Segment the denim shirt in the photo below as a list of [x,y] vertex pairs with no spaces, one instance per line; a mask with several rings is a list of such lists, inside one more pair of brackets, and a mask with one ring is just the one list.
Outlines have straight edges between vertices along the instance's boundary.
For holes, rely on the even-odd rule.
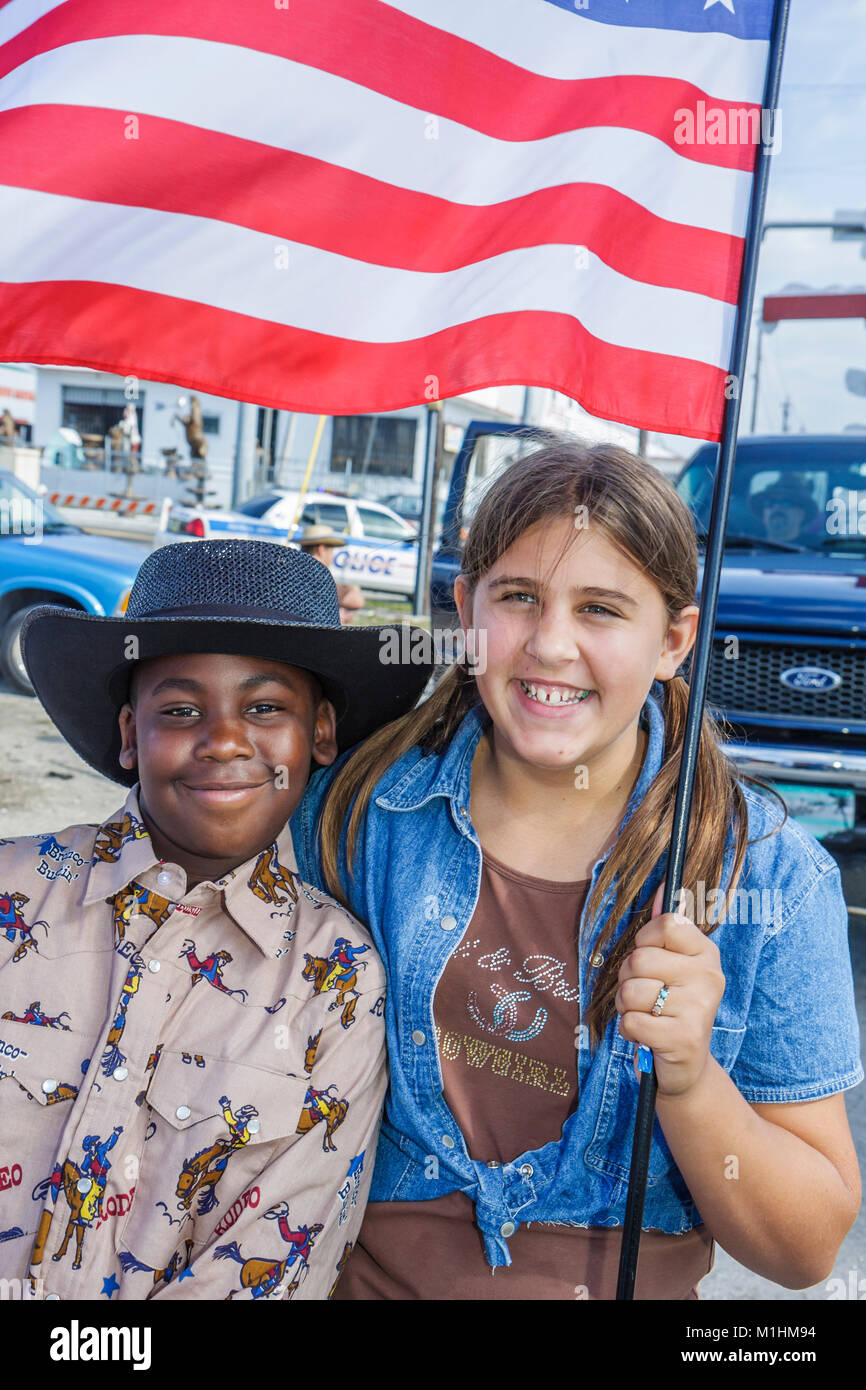
[[[433,1018],[434,990],[476,911],[483,855],[469,812],[472,757],[490,716],[480,704],[466,715],[445,753],[433,754],[414,747],[388,769],[375,788],[356,841],[353,880],[347,876],[344,829],[339,872],[352,911],[368,924],[389,976],[386,1019],[391,1075],[370,1197],[374,1201],[420,1201],[460,1190],[472,1198],[490,1266],[511,1264],[507,1241],[519,1223],[542,1222],[587,1228],[623,1225],[639,1085],[633,1063],[635,1044],[619,1035],[616,1015],[592,1052],[585,1026],[576,1030],[579,1104],[563,1125],[562,1137],[499,1165],[473,1160],[445,1098]],[[773,835],[782,813],[771,799],[744,784],[750,843],[735,898],[713,933],[727,982],[710,1039],[711,1052],[748,1102],[803,1102],[831,1095],[863,1080],[847,933],[847,915],[837,864],[816,840],[790,819]],[[643,1228],[682,1234],[703,1221],[655,1119]],[[316,825],[324,798],[340,762],[315,774],[290,824],[301,877],[323,887]],[[643,765],[619,829],[623,829],[664,761],[663,687],[655,682],[640,715],[648,736]],[[583,908],[579,928],[580,999],[588,999],[599,967],[592,963],[595,942],[612,909],[616,880],[592,922]],[[667,850],[640,895],[638,906],[650,901],[666,871]],[[729,828],[721,883],[727,886],[734,853],[733,832]],[[608,855],[593,864],[588,899]]]

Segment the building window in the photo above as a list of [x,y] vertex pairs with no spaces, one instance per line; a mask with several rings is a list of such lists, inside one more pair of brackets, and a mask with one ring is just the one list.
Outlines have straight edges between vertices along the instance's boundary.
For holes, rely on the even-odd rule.
[[202,424],[203,432],[207,435],[219,435],[220,431],[220,425],[221,415],[202,415]]
[[[92,436],[101,443],[112,427],[121,420],[128,400],[122,389],[113,388],[99,388],[80,386],[62,386],[62,425],[77,430],[81,437]],[[138,399],[134,401],[140,434],[143,434],[144,393],[140,393]]]
[[334,417],[331,452],[331,472],[346,473],[354,477],[365,474],[384,476],[413,477],[417,421],[413,418],[398,418],[368,415]]

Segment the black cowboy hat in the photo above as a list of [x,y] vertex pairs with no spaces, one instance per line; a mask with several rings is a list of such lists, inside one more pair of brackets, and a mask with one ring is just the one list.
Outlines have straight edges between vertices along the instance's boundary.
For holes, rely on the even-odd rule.
[[807,485],[799,480],[791,480],[779,479],[751,497],[750,506],[759,517],[766,506],[780,503],[801,509],[804,513],[804,521],[808,522],[818,514],[818,507]]
[[383,661],[382,633],[393,634],[394,628],[341,626],[336,585],[328,569],[309,554],[278,544],[248,540],[213,540],[177,543],[154,551],[141,564],[124,617],[108,618],[53,605],[36,608],[21,627],[22,656],[37,695],[60,732],[86,762],[112,780],[131,787],[138,779],[138,771],[121,768],[118,711],[128,697],[130,674],[135,661],[177,653],[208,653],[255,656],[285,662],[313,672],[337,711],[336,737],[341,752],[414,707],[432,671],[432,642],[413,633],[412,647],[423,659],[396,663]]

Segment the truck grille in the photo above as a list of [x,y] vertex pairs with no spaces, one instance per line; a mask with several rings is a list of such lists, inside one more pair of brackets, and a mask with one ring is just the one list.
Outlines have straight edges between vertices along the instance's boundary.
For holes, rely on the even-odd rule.
[[[801,719],[834,721],[842,725],[863,724],[866,719],[866,651],[824,647],[788,646],[740,641],[738,658],[726,657],[727,641],[715,639],[710,665],[707,700],[714,709],[732,718],[735,713],[760,723],[762,716],[790,716]],[[827,667],[841,677],[843,684],[830,691],[806,691],[791,689],[781,683],[780,676],[785,670],[802,666]]]

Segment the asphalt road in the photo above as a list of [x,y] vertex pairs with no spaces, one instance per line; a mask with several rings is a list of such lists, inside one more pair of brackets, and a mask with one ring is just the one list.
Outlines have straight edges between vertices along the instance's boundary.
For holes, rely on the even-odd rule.
[[[106,780],[85,765],[60,737],[36,699],[19,696],[0,680],[0,837],[56,831],[72,823],[98,823],[123,803],[125,789]],[[826,1283],[795,1292],[764,1279],[737,1263],[717,1245],[714,1268],[699,1287],[704,1300],[826,1300],[844,1290],[859,1290],[858,1298],[866,1298],[866,1211],[861,1211],[839,1254],[832,1278],[842,1283]],[[850,938],[862,1039],[866,1025],[866,915],[850,916]],[[862,1167],[866,1167],[866,1086],[861,1085],[846,1092],[847,1111]],[[865,865],[858,863],[847,865],[846,879],[861,900]]]

